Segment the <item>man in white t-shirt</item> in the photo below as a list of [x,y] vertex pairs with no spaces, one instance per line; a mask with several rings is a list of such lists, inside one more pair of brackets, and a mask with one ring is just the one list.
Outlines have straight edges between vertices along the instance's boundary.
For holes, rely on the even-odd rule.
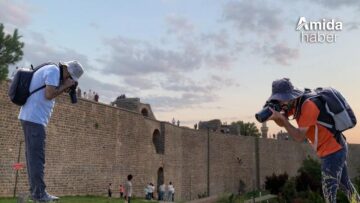
[[174,202],[174,198],[175,190],[174,185],[173,187],[172,182],[169,182],[168,189],[168,200]]
[[166,188],[165,184],[163,182],[159,187],[159,195],[158,200],[160,200],[160,201],[164,200],[164,196]]
[[132,187],[132,183],[131,181],[133,177],[130,173],[127,177],[127,181],[128,180],[125,185],[126,199],[128,203],[131,203],[132,191],[133,190]]
[[34,73],[30,86],[30,92],[45,85],[45,87],[34,93],[28,98],[26,103],[22,106],[18,117],[21,123],[24,132],[25,142],[25,150],[27,169],[31,198],[36,201],[45,202],[59,199],[58,197],[48,194],[45,189],[46,187],[44,180],[45,150],[45,142],[46,136],[45,129],[48,123],[55,104],[54,98],[66,91],[77,82],[79,78],[84,72],[81,64],[76,61],[68,61],[70,62],[60,63],[59,66],[52,64],[46,65],[42,67]]

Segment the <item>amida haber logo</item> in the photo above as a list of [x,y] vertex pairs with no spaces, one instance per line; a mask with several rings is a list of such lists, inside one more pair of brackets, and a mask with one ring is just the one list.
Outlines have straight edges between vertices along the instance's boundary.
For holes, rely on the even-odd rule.
[[300,17],[297,24],[296,29],[296,31],[300,31],[300,42],[305,43],[334,43],[336,42],[338,38],[338,34],[337,33],[342,30],[343,26],[343,23],[334,19],[323,19],[316,21],[309,21],[304,17]]

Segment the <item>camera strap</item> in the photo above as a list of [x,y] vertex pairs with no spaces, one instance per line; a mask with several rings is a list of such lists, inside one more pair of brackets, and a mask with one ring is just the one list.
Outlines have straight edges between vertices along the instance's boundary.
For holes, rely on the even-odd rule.
[[60,63],[59,66],[58,65],[60,73],[59,78],[59,87],[63,81],[63,67]]

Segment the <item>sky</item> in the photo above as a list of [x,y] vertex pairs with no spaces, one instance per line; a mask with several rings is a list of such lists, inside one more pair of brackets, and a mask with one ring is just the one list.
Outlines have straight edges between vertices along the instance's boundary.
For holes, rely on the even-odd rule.
[[[87,91],[90,89],[99,93],[101,102],[109,103],[122,93],[129,97],[139,97],[142,102],[150,104],[157,119],[163,121],[179,120],[181,125],[192,127],[196,122],[217,119],[228,123],[239,120],[254,122],[260,127],[254,116],[262,107],[271,93],[272,81],[285,77],[290,79],[297,88],[333,87],[342,92],[360,119],[360,56],[360,0],[315,0],[311,1],[263,0],[246,1],[234,0],[143,0],[124,1],[110,0],[105,1],[95,0],[88,1],[0,0],[0,21],[5,27],[5,32],[10,33],[17,29],[21,36],[21,41],[25,43],[23,59],[9,68],[12,73],[15,66],[27,67],[31,64],[37,65],[49,61],[55,62],[73,60],[79,60],[86,72],[80,80],[80,88]],[[300,17],[305,17],[307,21],[333,21],[342,23],[342,29],[337,31],[319,31],[319,33],[336,34],[338,39],[332,43],[307,43],[300,40],[301,31],[296,29]],[[350,143],[360,143],[360,124],[345,133]],[[269,121],[270,134],[276,133],[281,129]]]

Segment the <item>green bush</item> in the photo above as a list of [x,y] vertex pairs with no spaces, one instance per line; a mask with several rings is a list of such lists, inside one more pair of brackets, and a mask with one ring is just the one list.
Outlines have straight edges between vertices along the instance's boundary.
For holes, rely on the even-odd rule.
[[312,157],[309,157],[303,161],[302,165],[299,169],[298,171],[299,175],[297,176],[296,177],[296,190],[299,191],[307,191],[309,190],[322,194],[321,173],[321,167],[320,163],[316,160],[311,158]]
[[273,173],[272,176],[267,176],[265,182],[265,189],[270,191],[271,195],[272,194],[278,195],[288,179],[288,175],[286,172],[283,174],[278,175],[278,176]]
[[297,194],[296,187],[295,178],[290,178],[285,184],[282,190],[282,196],[281,196],[286,202],[290,202],[296,198]]

